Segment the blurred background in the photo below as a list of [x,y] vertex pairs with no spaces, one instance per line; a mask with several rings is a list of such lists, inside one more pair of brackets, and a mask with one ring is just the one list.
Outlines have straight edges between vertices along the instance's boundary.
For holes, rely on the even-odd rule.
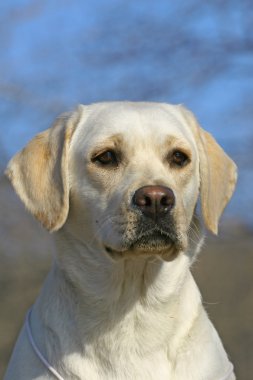
[[202,126],[210,132],[239,166],[239,180],[236,192],[223,217],[219,237],[208,236],[203,250],[193,269],[194,275],[200,287],[206,309],[218,330],[231,359],[234,363],[238,379],[251,380],[253,371],[253,234],[253,127],[252,123],[253,117],[253,8],[251,0],[213,0],[209,2],[194,0],[176,2],[160,0],[89,0],[85,1],[77,0],[11,0],[0,3],[0,113],[1,117],[0,152],[0,374],[1,378],[26,311],[38,293],[50,265],[52,253],[54,249],[52,239],[26,212],[2,174],[7,161],[38,132],[49,127],[58,114],[72,109],[78,103],[88,103],[107,100],[138,100],[183,103],[196,114]]

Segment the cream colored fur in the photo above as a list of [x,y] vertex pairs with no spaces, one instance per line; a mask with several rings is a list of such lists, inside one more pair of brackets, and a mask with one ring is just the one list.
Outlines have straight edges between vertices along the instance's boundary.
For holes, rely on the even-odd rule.
[[[112,380],[140,379],[149,380],[222,380],[229,371],[229,362],[219,337],[202,306],[200,294],[190,272],[190,266],[201,246],[202,232],[195,212],[197,200],[200,194],[204,221],[210,231],[217,233],[219,219],[234,190],[236,179],[236,166],[211,136],[200,127],[191,112],[182,107],[165,104],[117,102],[80,106],[72,113],[59,118],[51,129],[41,133],[10,161],[6,172],[16,191],[27,207],[49,231],[54,231],[57,249],[53,267],[33,308],[31,320],[31,326],[35,342],[49,362],[65,379]],[[172,211],[173,225],[167,228],[176,230],[178,244],[141,246],[128,243],[137,238],[140,216],[131,204],[133,193],[139,188],[147,185],[163,185],[172,189],[176,198],[176,204]],[[4,380],[54,379],[34,353],[23,328],[16,345]],[[117,167],[101,166],[94,157],[107,150],[116,151],[120,158]],[[190,162],[184,167],[176,168],[169,164],[169,158],[175,149],[182,150],[190,156]],[[234,380],[236,376],[232,375],[226,380]]]

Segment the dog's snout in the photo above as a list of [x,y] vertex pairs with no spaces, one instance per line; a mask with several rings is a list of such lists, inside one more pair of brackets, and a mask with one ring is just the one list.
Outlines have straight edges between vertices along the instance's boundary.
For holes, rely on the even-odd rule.
[[138,189],[135,193],[133,197],[133,204],[139,208],[145,216],[149,217],[155,220],[163,216],[168,213],[172,209],[175,204],[175,196],[173,192],[170,188],[163,186],[145,186]]

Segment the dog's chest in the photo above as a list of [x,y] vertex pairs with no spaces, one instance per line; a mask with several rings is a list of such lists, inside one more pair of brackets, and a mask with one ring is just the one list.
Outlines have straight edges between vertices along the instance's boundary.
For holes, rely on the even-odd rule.
[[111,329],[109,327],[94,338],[90,344],[85,344],[82,357],[75,355],[68,356],[67,368],[75,368],[75,374],[82,379],[90,378],[96,380],[104,380],[147,379],[154,380],[152,379],[168,380],[171,376],[172,371],[170,362],[168,356],[168,336],[172,334],[173,327],[168,324],[168,314],[149,311],[149,315],[143,314],[141,310],[135,311],[126,316]]
[[71,364],[70,368],[75,368],[74,374],[67,372],[65,378],[69,378],[74,375],[79,379],[108,380],[122,380],[137,379],[144,380],[142,379],[151,380],[167,380],[172,378],[172,370],[165,349],[151,354],[146,357],[141,357],[135,352],[130,353],[120,352],[116,353],[114,357],[109,358],[94,351],[90,350],[89,354],[83,359],[79,358],[69,357]]

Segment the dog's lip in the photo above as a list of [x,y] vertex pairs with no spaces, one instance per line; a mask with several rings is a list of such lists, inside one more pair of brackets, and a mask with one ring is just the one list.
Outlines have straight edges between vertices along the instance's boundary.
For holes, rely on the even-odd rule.
[[120,253],[120,254],[124,252],[124,250],[117,250],[107,245],[104,246],[106,252],[109,254],[116,252],[114,253]]
[[[125,251],[126,252],[133,251],[138,247],[138,244],[141,244],[143,239],[147,238],[147,240],[151,239],[150,240],[150,251],[155,251],[160,252],[168,250],[168,247],[176,246],[180,243],[176,240],[175,236],[171,236],[172,234],[166,231],[166,232],[162,230],[159,228],[155,227],[138,235],[135,239],[128,244],[124,246],[120,247],[115,247],[107,245],[103,245],[106,252],[110,255],[118,254],[119,255],[123,255]],[[157,246],[154,250],[154,247],[152,247],[152,239],[154,243],[154,241],[159,238],[165,242],[166,243],[162,246]],[[148,241],[147,242],[146,240],[147,249],[148,251]]]
[[[181,247],[176,248],[176,244],[167,245],[167,246],[156,248],[155,250],[137,249],[145,255],[143,256],[150,257],[154,257],[154,256],[163,261],[171,261],[183,250],[179,248]],[[108,257],[110,257],[112,261],[116,262],[120,260],[125,258],[129,258],[133,259],[134,258],[139,257],[139,255],[136,256],[136,247],[132,246],[121,250],[117,250],[108,246],[104,246]]]
[[165,240],[169,243],[174,245],[178,243],[178,239],[176,235],[176,234],[171,231],[165,231],[165,230],[155,226],[155,227],[152,228],[146,231],[139,233],[133,244],[137,243],[140,241],[144,238],[150,239],[150,242],[153,238],[154,240],[159,239]]
[[129,251],[127,249],[123,249],[121,250],[110,247],[107,245],[104,246],[105,251],[108,256],[109,257],[114,261],[118,261],[120,259],[124,257],[124,252],[125,252]]

